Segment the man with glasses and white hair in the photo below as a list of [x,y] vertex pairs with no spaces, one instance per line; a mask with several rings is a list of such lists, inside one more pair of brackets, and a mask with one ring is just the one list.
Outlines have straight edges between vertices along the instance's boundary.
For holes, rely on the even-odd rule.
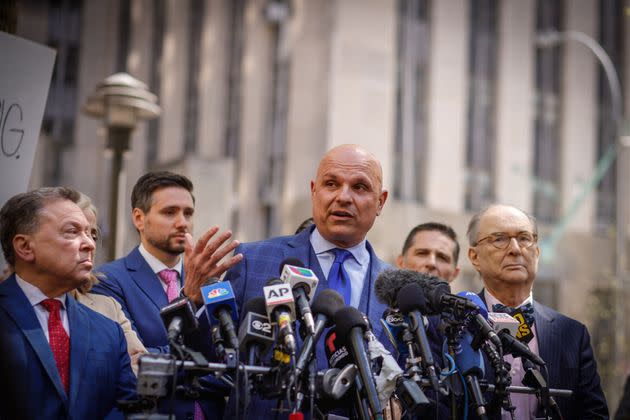
[[[486,303],[490,311],[514,313],[528,333],[521,335],[520,340],[526,343],[532,352],[538,355],[546,362],[548,371],[547,385],[551,388],[573,390],[572,397],[555,397],[564,419],[608,419],[608,411],[606,402],[601,386],[587,328],[581,323],[565,316],[533,300],[532,288],[537,272],[540,253],[537,223],[533,217],[515,207],[503,205],[493,205],[474,215],[469,224],[467,234],[469,244],[468,257],[480,276],[486,288],[479,295]],[[535,418],[540,412],[541,407],[534,395],[512,393],[511,397],[517,419]],[[511,364],[512,385],[521,385],[525,372],[521,359],[505,356],[506,360]],[[508,412],[494,413],[494,418],[509,418]],[[494,382],[491,371],[489,381]]]

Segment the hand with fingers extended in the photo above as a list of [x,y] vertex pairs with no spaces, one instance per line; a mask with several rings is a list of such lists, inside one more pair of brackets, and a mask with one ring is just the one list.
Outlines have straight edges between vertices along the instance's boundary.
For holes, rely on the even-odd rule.
[[243,257],[242,254],[237,254],[223,261],[222,260],[225,256],[229,254],[240,244],[237,240],[229,241],[233,234],[229,230],[219,234],[219,227],[215,226],[210,229],[194,244],[192,236],[186,232],[186,242],[184,254],[184,271],[185,275],[184,294],[197,305],[202,304],[202,299],[200,289],[208,279],[220,277],[227,270],[241,261]]

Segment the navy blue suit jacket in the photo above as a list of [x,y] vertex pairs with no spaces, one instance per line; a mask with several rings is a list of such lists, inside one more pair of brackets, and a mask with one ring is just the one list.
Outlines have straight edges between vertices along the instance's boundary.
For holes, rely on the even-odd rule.
[[[240,245],[234,252],[243,254],[243,260],[227,272],[225,279],[231,281],[240,311],[244,303],[253,298],[262,296],[263,287],[270,278],[279,276],[280,264],[287,258],[296,258],[300,260],[315,273],[319,280],[316,294],[329,287],[310,242],[310,235],[314,227],[303,231],[296,235],[280,237]],[[363,289],[358,309],[367,315],[370,320],[373,332],[389,351],[393,351],[379,320],[387,306],[378,302],[374,293],[374,283],[378,274],[390,266],[378,258],[368,242],[367,247],[370,254],[370,268]],[[275,412],[269,412],[269,408],[274,407],[268,402],[263,402],[256,399],[250,404],[249,413],[269,413],[269,416],[275,416]],[[328,368],[328,363],[326,358],[322,338],[317,347],[317,369],[323,369]],[[232,411],[233,407],[229,407],[227,418]]]
[[[136,247],[127,256],[105,264],[99,267],[96,271],[104,276],[99,276],[101,281],[93,288],[92,292],[110,296],[114,298],[120,303],[125,314],[145,346],[150,352],[159,353],[169,353],[167,332],[159,313],[160,309],[168,304],[167,296],[159,279]],[[216,398],[202,402],[202,407],[207,419],[215,417],[221,418],[224,405],[224,396],[228,394],[226,387],[210,377],[204,384],[211,390],[216,393]],[[207,317],[203,313],[200,318],[200,332],[192,337],[186,344],[195,349],[203,352],[207,358],[212,358]],[[192,411],[193,403],[190,401],[177,403],[175,410],[178,418],[186,418]],[[167,409],[164,404],[160,410],[166,413]],[[185,276],[182,272],[182,286],[185,280]]]
[[[572,398],[556,397],[556,401],[565,419],[607,419],[609,415],[606,400],[602,390],[590,340],[590,336],[585,325],[535,301],[534,306],[535,325],[540,357],[546,362],[549,374],[548,384],[550,388],[573,390]],[[490,381],[494,383],[494,372],[490,372],[491,377]],[[484,291],[479,295],[485,301]]]
[[136,379],[132,372],[123,332],[118,324],[75,301],[69,294],[66,299],[66,307],[70,331],[70,387],[68,396],[63,387],[51,349],[30,302],[17,284],[14,275],[0,284],[0,419],[102,419],[113,409],[116,400],[134,398]]

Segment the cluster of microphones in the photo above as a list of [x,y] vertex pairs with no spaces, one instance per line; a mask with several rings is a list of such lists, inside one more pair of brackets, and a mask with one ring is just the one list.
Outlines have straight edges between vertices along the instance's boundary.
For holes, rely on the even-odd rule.
[[[545,379],[545,362],[516,337],[522,325],[510,315],[488,312],[480,297],[470,291],[452,295],[449,284],[436,277],[408,270],[386,270],[375,280],[374,289],[377,300],[389,306],[380,320],[370,320],[356,308],[346,305],[341,295],[333,289],[317,290],[318,278],[298,260],[288,258],[279,266],[279,277],[270,279],[263,288],[262,295],[246,302],[239,313],[231,283],[214,279],[201,289],[217,362],[210,363],[201,353],[187,346],[187,337],[201,327],[190,300],[183,297],[162,308],[161,314],[168,333],[171,355],[145,355],[139,361],[138,392],[145,403],[135,407],[147,408],[146,401],[164,398],[201,398],[199,380],[202,376],[211,375],[230,386],[235,418],[252,418],[248,410],[254,399],[274,401],[277,412],[292,419],[302,418],[306,413],[312,418],[327,418],[330,414],[362,419],[383,419],[384,409],[395,401],[406,418],[417,418],[439,412],[442,405],[449,414],[473,409],[480,419],[487,418],[489,400],[508,413],[515,413],[509,396],[514,392],[536,394],[550,418],[558,414],[554,396],[568,396],[571,392],[548,388]],[[521,358],[527,370],[522,386],[512,386],[508,366],[503,357],[506,353]],[[378,322],[382,328],[381,341],[372,330],[372,322]],[[488,368],[493,371],[493,384],[486,379]]]

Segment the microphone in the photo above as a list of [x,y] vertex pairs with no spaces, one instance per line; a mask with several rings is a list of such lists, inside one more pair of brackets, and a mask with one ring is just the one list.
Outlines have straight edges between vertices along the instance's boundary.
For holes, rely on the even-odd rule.
[[456,365],[462,374],[464,376],[475,405],[478,416],[482,419],[487,419],[486,411],[485,407],[486,403],[479,385],[479,379],[484,377],[485,373],[483,358],[480,350],[474,350],[472,346],[473,337],[467,332],[460,338],[455,349],[454,359]]
[[278,336],[284,339],[284,344],[291,355],[295,355],[296,343],[291,324],[295,317],[295,304],[293,295],[290,286],[278,278],[274,278],[269,280],[263,290],[267,313],[269,320],[277,324],[278,332]]
[[519,322],[514,318],[508,314],[502,313],[489,313],[489,319],[490,323],[497,332],[503,347],[505,353],[511,354],[515,357],[521,357],[529,360],[533,363],[542,367],[546,365],[545,361],[539,356],[532,352],[526,344],[520,341],[513,335],[513,331],[518,331]]
[[353,307],[345,307],[336,312],[334,317],[337,333],[337,338],[341,339],[341,343],[347,347],[359,371],[359,377],[363,387],[364,393],[373,416],[377,419],[383,419],[383,411],[376,390],[375,382],[365,348],[364,334],[367,330],[368,326],[363,316],[360,311]]
[[476,293],[465,291],[457,294],[461,296],[471,301],[478,307],[478,311],[472,319],[481,335],[485,338],[489,339],[496,348],[501,352],[502,346],[501,338],[499,338],[494,330],[487,321],[488,317],[488,313],[486,305]]
[[409,354],[407,346],[403,339],[404,330],[408,328],[408,322],[400,311],[394,309],[388,308],[384,312],[380,321],[389,341],[397,352],[399,360],[408,358]]
[[420,349],[420,353],[424,364],[428,372],[432,387],[437,392],[439,386],[439,382],[436,374],[434,361],[424,324],[422,312],[426,312],[426,301],[422,288],[416,283],[410,283],[400,289],[397,296],[398,305],[402,313],[408,316],[410,323],[410,329],[413,334]]
[[280,279],[291,286],[298,312],[303,320],[307,330],[310,335],[314,334],[314,321],[309,302],[312,299],[318,284],[318,280],[313,271],[305,267],[301,261],[294,258],[289,258],[282,261]]
[[192,304],[188,298],[184,297],[174,300],[159,311],[164,324],[167,327],[168,341],[176,340],[181,334],[186,334],[195,330],[198,328],[198,321],[195,316]]
[[425,273],[420,273],[412,270],[398,269],[390,269],[381,272],[375,281],[374,289],[377,299],[381,302],[393,308],[397,308],[397,295],[401,288],[410,283],[418,284],[421,288],[425,296],[428,310],[425,315],[437,315],[444,312],[477,310],[476,306],[468,300],[462,297],[451,294],[451,290],[449,284],[438,277]]
[[337,311],[345,306],[344,298],[335,290],[331,289],[324,289],[313,299],[312,311],[316,316],[315,320],[314,333],[307,336],[303,343],[300,353],[296,362],[296,371],[298,376],[306,367],[315,352],[315,347],[325,328],[332,326],[332,320],[334,315]]
[[267,353],[275,341],[275,331],[270,323],[266,314],[266,309],[264,297],[257,297],[251,299],[245,303],[243,311],[246,314],[240,325],[238,335],[238,340],[240,344],[240,350],[247,353],[248,360],[248,364],[255,365],[262,356]]
[[211,327],[220,325],[221,329],[227,336],[230,347],[234,349],[238,348],[238,341],[235,328],[235,323],[238,322],[238,312],[236,306],[234,293],[230,281],[221,281],[202,287],[201,292],[204,302],[207,316]]

